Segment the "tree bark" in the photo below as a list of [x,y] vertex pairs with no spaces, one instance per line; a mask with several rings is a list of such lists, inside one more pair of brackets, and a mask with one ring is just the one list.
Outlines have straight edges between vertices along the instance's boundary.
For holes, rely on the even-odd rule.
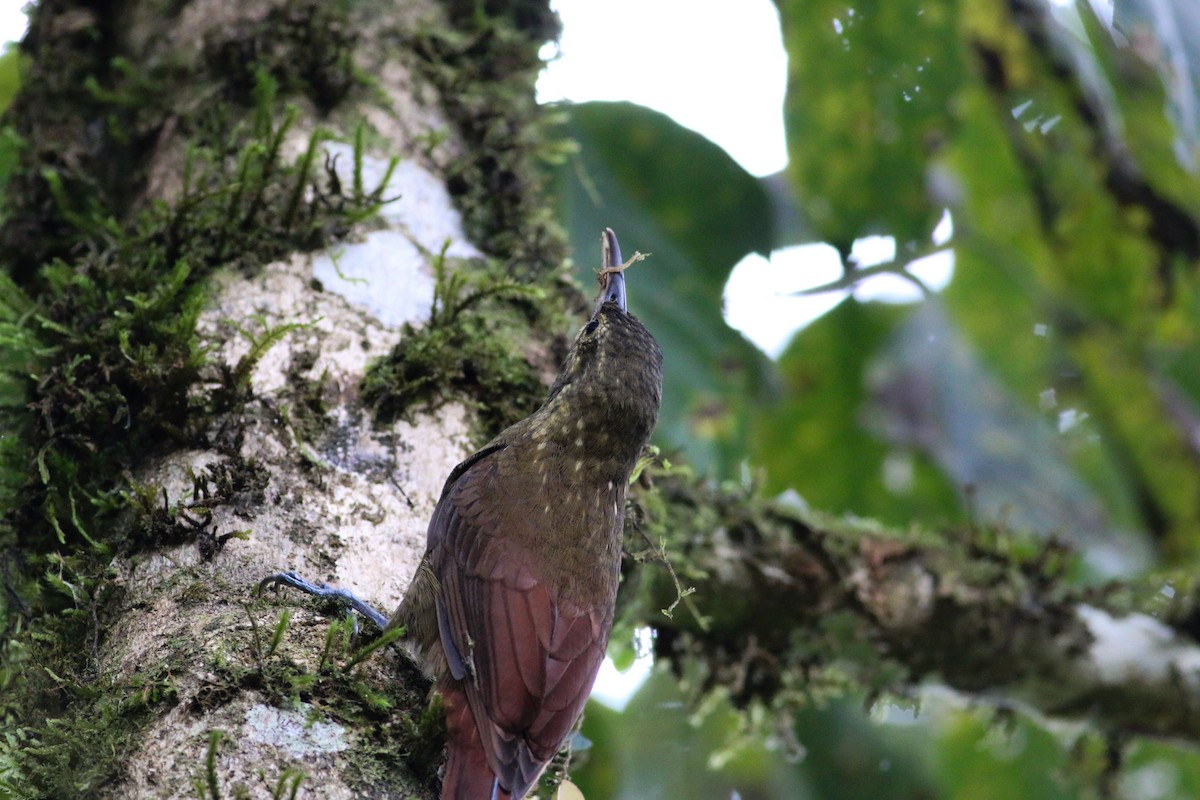
[[[686,470],[649,470],[656,491],[644,495],[636,516],[647,540],[664,544],[643,553],[650,562],[665,554],[682,574],[677,576],[651,563],[641,566],[644,602],[632,611],[655,632],[655,658],[671,664],[698,692],[723,691],[739,707],[762,701],[782,708],[801,702],[822,682],[825,669],[849,670],[871,696],[888,691],[906,693],[926,682],[938,682],[964,694],[1002,705],[1017,704],[1043,715],[1090,722],[1101,730],[1200,741],[1200,647],[1187,631],[1195,629],[1195,594],[1166,582],[1140,589],[1120,584],[1082,588],[1067,577],[1076,555],[1055,543],[1025,554],[1004,535],[986,531],[905,534],[862,521],[829,519],[798,510],[787,503],[756,498],[750,491],[704,486],[687,477]],[[680,602],[680,589],[695,591]]]
[[[476,414],[461,402],[427,404],[381,420],[362,400],[367,368],[402,342],[425,339],[436,302],[444,329],[454,325],[452,272],[485,272],[487,259],[519,259],[527,282],[560,269],[538,255],[537,246],[562,247],[539,226],[517,218],[538,190],[533,180],[496,190],[498,214],[463,185],[476,172],[495,182],[520,174],[526,154],[502,128],[479,140],[488,125],[520,127],[534,110],[532,81],[550,13],[507,8],[480,29],[455,29],[467,16],[431,2],[358,4],[349,12],[309,0],[199,0],[172,8],[138,0],[100,5],[65,0],[38,5],[24,47],[32,63],[23,93],[9,116],[24,138],[21,168],[10,182],[4,248],[15,292],[41,321],[82,290],[52,283],[36,266],[58,258],[97,299],[87,318],[57,319],[53,350],[25,386],[28,482],[9,500],[6,557],[10,620],[3,708],[15,732],[0,756],[3,785],[17,796],[204,797],[435,797],[441,757],[440,713],[426,711],[428,684],[397,652],[356,662],[348,628],[316,610],[252,596],[261,578],[286,569],[351,589],[386,612],[397,604],[424,549],[424,530],[445,478],[479,435]],[[164,326],[201,308],[181,349],[196,355],[194,366],[173,361],[156,333],[122,329],[115,364],[80,380],[89,401],[117,397],[95,420],[44,387],[65,385],[60,356],[84,345],[89,324],[134,319],[155,303],[170,304]],[[140,295],[119,262],[139,263],[139,236],[171,258]],[[32,572],[56,569],[57,604],[22,593]],[[121,371],[121,357],[173,377],[159,382]],[[87,622],[64,629],[54,607]],[[24,626],[48,645],[28,649]],[[544,299],[561,314],[565,292]],[[475,234],[468,237],[450,185]],[[496,41],[507,48],[508,62],[496,62]],[[12,315],[13,330],[39,335]]]

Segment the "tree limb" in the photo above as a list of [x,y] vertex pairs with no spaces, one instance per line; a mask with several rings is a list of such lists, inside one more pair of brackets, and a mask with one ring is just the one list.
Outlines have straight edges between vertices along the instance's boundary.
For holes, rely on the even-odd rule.
[[1200,645],[1151,614],[1118,609],[1115,590],[1079,590],[1066,576],[1072,554],[1056,544],[1020,556],[1020,544],[976,531],[951,531],[942,537],[887,530],[871,523],[818,518],[781,502],[755,499],[748,490],[709,487],[684,476],[658,473],[655,496],[642,493],[633,518],[653,539],[659,535],[705,621],[682,612],[669,619],[659,612],[677,591],[666,572],[645,566],[643,601],[632,613],[656,633],[656,656],[694,677],[696,659],[704,666],[700,689],[726,686],[735,704],[796,700],[824,667],[845,666],[871,691],[907,689],[931,679],[984,699],[1022,702],[1052,717],[1087,718],[1106,729],[1200,741]]

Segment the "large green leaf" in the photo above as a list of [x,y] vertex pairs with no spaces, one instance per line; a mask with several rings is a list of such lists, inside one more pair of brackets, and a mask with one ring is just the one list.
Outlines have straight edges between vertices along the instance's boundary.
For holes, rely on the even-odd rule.
[[798,335],[778,362],[784,390],[774,403],[756,418],[753,462],[766,466],[768,490],[795,489],[812,507],[835,513],[856,513],[903,526],[915,518],[938,520],[961,515],[955,492],[925,455],[910,445],[893,446],[868,426],[868,373],[910,310],[876,303],[863,304],[849,298]]
[[692,464],[730,476],[745,456],[747,418],[767,364],[765,357],[721,319],[722,292],[732,267],[749,252],[767,252],[771,241],[769,202],[758,181],[739,167],[721,148],[657,112],[627,103],[589,103],[569,107],[569,132],[579,145],[579,157],[560,169],[560,196],[577,263],[577,274],[585,286],[594,286],[601,229],[611,227],[617,232],[627,257],[637,250],[653,256],[628,272],[629,304],[659,340],[665,353],[663,410],[658,433],[659,441],[684,452]]
[[942,209],[927,198],[926,156],[948,135],[946,106],[965,74],[956,37],[954,3],[949,0],[891,0],[887,2],[847,4],[844,0],[779,0],[783,34],[789,57],[789,80],[785,111],[792,174],[803,212],[818,235],[846,253],[854,239],[871,234],[896,235],[899,245],[926,240]]

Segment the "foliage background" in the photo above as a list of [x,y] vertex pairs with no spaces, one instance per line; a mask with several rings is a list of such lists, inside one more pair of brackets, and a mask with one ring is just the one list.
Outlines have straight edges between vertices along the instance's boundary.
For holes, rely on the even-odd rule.
[[[786,174],[755,180],[715,145],[654,111],[622,103],[586,103],[567,108],[578,156],[559,170],[559,197],[575,253],[590,253],[595,230],[609,224],[653,259],[640,269],[631,303],[670,352],[660,445],[718,481],[750,481],[824,511],[877,518],[890,525],[989,531],[1018,543],[1066,542],[1076,554],[1073,581],[1126,580],[1168,598],[1190,587],[1200,535],[1200,356],[1197,269],[1200,252],[1200,14],[1189,2],[1117,2],[1111,25],[1089,6],[983,0],[904,0],[876,3],[782,0],[778,3],[790,68],[785,116],[790,159]],[[753,727],[718,703],[689,715],[671,681],[659,672],[620,713],[594,706],[583,733],[595,741],[596,767],[579,775],[588,797],[695,797],[1191,797],[1199,790],[1200,761],[1189,747],[1112,737],[1085,725],[1052,724],[1016,709],[983,707],[929,687],[907,698],[865,699],[864,688],[815,695],[793,718]],[[881,270],[903,274],[908,263],[941,248],[930,237],[945,210],[953,219],[954,276],[946,289],[905,307],[849,298],[799,334],[773,363],[722,322],[719,301],[731,267],[744,255],[804,242],[829,242],[844,256],[843,289]],[[896,261],[863,270],[849,256],[853,242],[870,234],[895,237]]]

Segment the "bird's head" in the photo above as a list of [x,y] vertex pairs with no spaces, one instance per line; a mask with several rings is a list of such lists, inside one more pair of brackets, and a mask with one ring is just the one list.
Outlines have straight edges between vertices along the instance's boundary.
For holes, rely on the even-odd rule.
[[543,407],[548,423],[558,428],[573,419],[573,425],[591,434],[588,438],[611,445],[624,458],[630,450],[634,459],[647,440],[657,420],[661,399],[662,353],[653,336],[628,309],[624,270],[639,257],[623,263],[615,233],[607,228],[601,238],[605,265],[601,272],[601,292],[593,314],[580,330]]

